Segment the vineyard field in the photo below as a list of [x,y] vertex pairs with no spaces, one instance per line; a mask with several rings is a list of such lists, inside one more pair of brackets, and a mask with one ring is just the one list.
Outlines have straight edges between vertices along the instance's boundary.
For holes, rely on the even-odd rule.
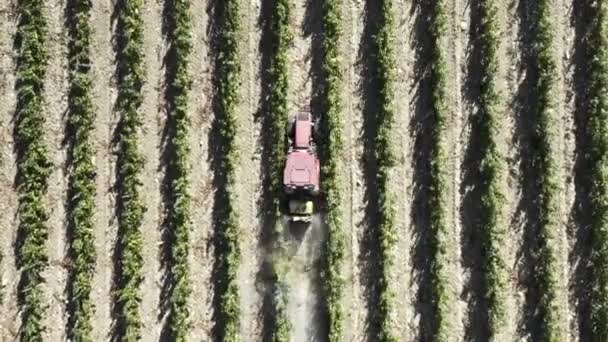
[[[0,11],[0,341],[329,341],[496,341],[608,341],[608,0],[1,0]],[[289,124],[297,111],[310,111],[314,122],[313,137],[320,164],[320,190],[309,225],[290,223],[283,176],[290,144]]]

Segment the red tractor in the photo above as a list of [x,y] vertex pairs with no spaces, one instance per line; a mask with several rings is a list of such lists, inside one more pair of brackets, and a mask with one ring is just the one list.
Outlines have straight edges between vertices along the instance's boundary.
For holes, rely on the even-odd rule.
[[311,222],[314,209],[314,199],[319,195],[320,164],[316,152],[313,135],[314,129],[314,125],[310,112],[297,112],[290,128],[289,137],[290,146],[288,152],[283,178],[284,189],[287,196],[287,204],[288,214],[292,222],[302,222],[307,223]]

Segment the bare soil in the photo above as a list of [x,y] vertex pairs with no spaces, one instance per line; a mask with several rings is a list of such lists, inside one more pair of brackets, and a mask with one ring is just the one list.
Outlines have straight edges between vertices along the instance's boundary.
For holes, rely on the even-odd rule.
[[65,306],[67,302],[65,291],[67,276],[67,265],[65,256],[67,249],[65,228],[66,224],[66,210],[67,190],[65,137],[64,132],[66,125],[68,78],[67,65],[67,38],[64,26],[64,2],[60,0],[54,0],[46,3],[46,10],[48,14],[48,52],[49,60],[45,82],[44,94],[46,106],[45,139],[50,152],[49,156],[52,164],[52,171],[49,181],[48,194],[46,200],[49,217],[47,222],[48,230],[48,247],[49,266],[43,275],[46,281],[43,287],[48,303],[48,308],[42,323],[47,327],[43,336],[44,340],[65,340],[65,329],[67,321]]
[[365,289],[360,276],[360,248],[361,234],[358,228],[362,226],[365,205],[363,195],[364,191],[362,166],[360,162],[363,151],[363,146],[360,141],[363,114],[361,108],[361,101],[358,96],[360,79],[360,73],[357,67],[359,51],[352,48],[359,46],[363,27],[364,3],[358,0],[357,2],[344,2],[343,14],[344,20],[342,51],[344,58],[344,121],[345,125],[344,129],[345,141],[343,158],[347,177],[345,181],[343,206],[344,216],[344,230],[346,243],[344,276],[345,282],[345,301],[344,305],[345,317],[344,327],[346,340],[360,341],[364,340],[365,319],[367,307],[364,295]]
[[140,150],[144,158],[145,162],[142,172],[142,184],[141,191],[145,199],[146,208],[141,229],[144,240],[143,256],[146,261],[143,268],[144,280],[141,285],[142,300],[141,305],[143,322],[145,328],[142,332],[142,340],[158,340],[161,335],[162,323],[160,313],[160,304],[163,270],[161,262],[162,255],[158,247],[163,245],[161,229],[163,217],[163,210],[161,197],[163,173],[161,173],[162,139],[167,116],[164,98],[165,76],[167,48],[163,39],[163,5],[160,1],[146,3],[143,9],[142,14],[144,25],[144,47],[146,78],[142,91],[144,95],[141,111],[143,119],[143,127],[140,136]]
[[194,340],[204,340],[209,338],[212,328],[212,283],[211,278],[214,255],[211,241],[212,233],[212,223],[213,193],[212,174],[209,163],[210,153],[210,143],[209,135],[212,119],[212,83],[213,62],[210,55],[210,37],[208,9],[211,1],[194,1],[191,8],[193,19],[193,51],[191,59],[191,64],[193,83],[189,104],[191,115],[190,145],[191,149],[191,173],[192,219],[190,269],[193,289],[190,308],[192,328],[190,338]]
[[18,315],[16,303],[16,291],[19,278],[15,263],[15,257],[13,251],[13,245],[16,238],[16,230],[10,227],[16,227],[16,219],[17,197],[14,185],[16,170],[14,150],[13,127],[13,117],[16,101],[14,89],[15,83],[15,71],[13,45],[13,38],[16,28],[15,10],[13,1],[3,1],[0,5],[0,99],[0,154],[0,226],[4,227],[0,232],[0,253],[2,258],[0,262],[0,289],[1,293],[0,308],[0,335],[7,339],[14,339],[18,331]]
[[243,14],[242,31],[240,39],[242,67],[241,76],[241,100],[238,119],[239,129],[238,147],[241,152],[237,178],[242,185],[238,189],[239,216],[242,229],[241,249],[242,257],[239,273],[239,284],[241,299],[241,313],[242,317],[241,334],[253,340],[262,340],[263,322],[262,303],[264,291],[258,280],[258,275],[262,262],[263,249],[259,247],[262,225],[258,211],[262,186],[261,167],[261,123],[260,119],[261,87],[261,55],[260,44],[262,29],[260,24],[261,16],[262,0],[242,0],[241,5],[241,10]]
[[93,98],[96,111],[96,127],[94,135],[96,148],[95,163],[97,170],[96,184],[97,188],[95,204],[96,208],[94,219],[98,228],[94,230],[95,247],[97,252],[96,269],[93,285],[92,299],[96,306],[93,327],[93,338],[99,342],[108,339],[111,333],[112,292],[113,264],[112,257],[117,235],[117,223],[114,217],[115,195],[112,190],[115,182],[115,159],[112,153],[112,133],[118,119],[113,110],[117,92],[114,77],[114,56],[111,48],[113,32],[112,17],[113,5],[111,0],[94,1],[91,18],[94,31],[92,44],[94,52],[91,57],[93,66]]

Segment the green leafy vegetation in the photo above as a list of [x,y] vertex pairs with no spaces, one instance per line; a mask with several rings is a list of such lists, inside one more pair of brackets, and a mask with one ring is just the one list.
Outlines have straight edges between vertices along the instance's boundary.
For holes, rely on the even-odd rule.
[[[270,127],[269,138],[273,147],[269,153],[270,177],[271,182],[270,187],[273,194],[273,207],[276,212],[275,239],[275,254],[279,257],[281,248],[279,238],[281,228],[280,219],[280,205],[283,199],[282,174],[286,159],[287,143],[287,130],[289,119],[289,115],[287,103],[288,89],[288,60],[287,51],[292,41],[292,35],[290,29],[291,8],[289,0],[277,0],[273,5],[270,23],[271,58],[269,72],[269,81],[270,86],[269,103]],[[275,311],[272,338],[273,342],[285,342],[289,340],[291,326],[287,318],[284,294],[280,290],[283,277],[280,267],[275,267],[276,277],[276,284],[272,285],[277,289],[274,301]]]
[[592,2],[591,15],[589,22],[590,36],[588,43],[590,56],[590,69],[588,75],[588,94],[589,98],[588,119],[588,131],[591,147],[589,159],[592,163],[590,176],[593,181],[590,193],[592,212],[592,257],[593,291],[591,295],[591,323],[593,340],[601,341],[608,339],[608,271],[606,267],[608,263],[608,99],[605,95],[608,90],[608,10],[606,1]]
[[68,4],[69,60],[70,75],[68,131],[70,145],[69,150],[69,191],[68,220],[70,240],[70,254],[73,268],[69,279],[69,317],[68,334],[74,341],[93,341],[92,332],[92,320],[95,308],[91,300],[92,282],[95,271],[96,255],[93,232],[94,225],[93,218],[95,207],[94,201],[96,192],[95,181],[96,172],[93,160],[95,152],[91,136],[94,129],[95,113],[91,95],[92,83],[90,54],[92,31],[90,24],[90,14],[93,3],[89,0],[74,0]]
[[140,191],[144,159],[138,148],[139,143],[138,134],[142,126],[142,117],[139,111],[143,101],[142,87],[145,77],[143,46],[143,21],[141,15],[144,9],[144,0],[125,0],[118,4],[117,44],[118,76],[118,94],[116,107],[120,115],[120,120],[116,131],[115,141],[118,152],[116,185],[117,189],[119,233],[117,247],[118,266],[117,271],[116,310],[119,329],[116,333],[122,341],[135,341],[141,339],[142,320],[139,308],[142,296],[140,286],[144,276],[142,272],[143,262],[143,236],[140,230],[142,224],[145,208]]
[[323,68],[324,86],[322,94],[322,104],[321,127],[323,139],[320,143],[319,151],[322,162],[321,174],[326,205],[326,220],[328,231],[322,277],[326,313],[329,321],[328,338],[330,342],[343,341],[343,310],[340,302],[342,297],[343,281],[341,274],[345,246],[342,228],[342,213],[340,207],[341,195],[339,181],[341,175],[340,166],[340,154],[343,148],[342,127],[342,103],[341,99],[342,71],[340,64],[339,43],[342,34],[340,25],[342,0],[324,0],[323,5],[323,40],[322,44],[323,52]]
[[217,171],[223,173],[222,183],[225,188],[220,190],[220,201],[222,205],[218,230],[218,259],[221,281],[219,306],[220,338],[224,341],[240,341],[239,335],[240,323],[239,319],[240,309],[240,301],[238,289],[237,274],[240,262],[239,231],[239,222],[238,215],[235,209],[235,197],[237,182],[237,176],[236,172],[239,161],[236,138],[238,128],[237,123],[237,106],[239,101],[240,69],[238,38],[240,30],[241,11],[238,0],[227,0],[222,2],[219,15],[221,26],[219,34],[218,82],[217,93],[218,101],[217,122],[221,143],[219,154],[220,158],[220,165]]
[[374,139],[374,151],[378,169],[375,181],[377,186],[378,198],[377,228],[380,245],[380,277],[378,281],[379,300],[378,307],[378,322],[381,324],[378,339],[382,341],[394,341],[398,340],[392,331],[389,320],[394,295],[390,292],[389,283],[389,274],[394,262],[393,258],[394,248],[397,241],[395,199],[391,187],[390,174],[396,163],[396,158],[392,144],[395,115],[394,101],[395,64],[393,32],[394,28],[393,5],[392,0],[383,0],[381,3],[380,18],[377,29],[373,37],[373,41],[377,66],[377,90],[378,106],[375,119],[376,129],[376,135]]
[[394,98],[395,94],[396,67],[394,45],[394,35],[395,23],[392,0],[383,0],[376,3],[367,5],[367,24],[369,28],[369,68],[367,78],[368,100],[372,104],[365,115],[368,125],[369,134],[367,162],[374,171],[369,172],[368,189],[370,193],[370,215],[375,216],[375,221],[370,222],[369,230],[375,240],[373,249],[377,249],[378,256],[372,267],[377,268],[369,285],[374,289],[373,307],[370,308],[370,329],[378,341],[398,341],[397,337],[391,326],[390,317],[393,310],[394,293],[390,289],[390,273],[393,268],[395,248],[397,239],[395,191],[391,187],[391,175],[397,163],[393,144],[395,119],[396,119]]
[[170,16],[173,26],[168,38],[171,45],[171,55],[174,59],[173,73],[168,86],[172,95],[169,105],[169,121],[173,127],[174,131],[167,146],[172,152],[167,171],[173,175],[169,187],[171,202],[168,215],[171,238],[170,273],[173,282],[169,296],[170,311],[168,321],[170,336],[171,341],[186,341],[190,326],[190,311],[188,305],[192,290],[188,259],[190,253],[191,207],[190,184],[188,179],[190,170],[189,157],[190,152],[189,131],[191,122],[188,113],[188,102],[192,82],[189,68],[192,49],[192,20],[190,10],[190,0],[173,0]]
[[478,133],[482,156],[479,165],[480,187],[481,196],[479,232],[481,236],[484,276],[484,298],[487,304],[488,312],[488,325],[491,338],[495,338],[505,324],[505,310],[509,271],[501,252],[506,242],[507,227],[501,217],[505,200],[502,185],[505,161],[498,147],[501,127],[501,114],[499,104],[500,100],[497,88],[497,79],[498,67],[497,52],[499,41],[497,5],[495,0],[484,0],[479,5],[480,26],[479,31],[479,49],[480,63],[478,67],[480,72],[479,97],[479,111],[473,121],[472,130]]
[[445,0],[434,1],[430,25],[431,43],[431,57],[430,86],[432,90],[431,100],[432,142],[430,158],[431,168],[430,167],[431,177],[429,206],[431,210],[431,232],[430,251],[432,260],[430,270],[434,318],[432,335],[434,341],[447,341],[451,335],[450,321],[452,298],[448,288],[450,281],[447,267],[450,262],[449,250],[451,247],[449,243],[450,228],[448,222],[448,187],[449,183],[447,170],[448,154],[447,128],[449,116],[448,101],[446,54],[446,44],[448,32],[447,6]]
[[557,67],[553,51],[554,29],[551,12],[551,1],[547,0],[538,1],[536,17],[537,26],[535,36],[534,66],[538,72],[536,82],[537,102],[535,106],[536,123],[534,141],[534,149],[538,152],[535,156],[539,175],[537,180],[540,191],[540,235],[539,264],[537,277],[541,297],[539,303],[543,329],[542,340],[547,341],[563,341],[566,337],[563,332],[563,319],[560,312],[559,301],[559,287],[560,277],[557,246],[559,245],[560,217],[559,207],[560,203],[559,166],[556,156],[556,148],[558,139],[556,125],[558,114],[558,107],[556,94],[559,71]]
[[18,225],[17,258],[17,266],[22,270],[19,286],[19,302],[22,320],[21,339],[25,341],[41,341],[44,328],[42,321],[48,308],[43,302],[42,285],[44,281],[42,274],[48,264],[47,246],[48,230],[46,223],[49,213],[43,201],[48,189],[48,179],[51,172],[51,163],[48,156],[48,150],[44,140],[45,109],[43,95],[43,87],[48,57],[46,44],[47,32],[47,25],[44,9],[44,0],[19,0],[16,7],[19,20],[16,36],[15,46],[17,50],[16,67],[16,83],[15,87],[17,100],[14,131],[17,154]]

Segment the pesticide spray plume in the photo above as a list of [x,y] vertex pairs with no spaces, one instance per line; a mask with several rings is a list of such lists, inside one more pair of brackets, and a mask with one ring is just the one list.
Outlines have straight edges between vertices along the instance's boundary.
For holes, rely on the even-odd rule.
[[309,224],[294,224],[285,216],[280,219],[278,223],[279,234],[271,247],[266,249],[264,260],[267,270],[262,283],[258,285],[258,289],[271,297],[275,307],[285,311],[291,326],[291,341],[318,341],[322,332],[319,325],[321,312],[320,301],[320,264],[323,248],[327,235],[327,231],[321,214],[316,213]]
[[320,264],[324,243],[328,232],[324,227],[322,218],[320,214],[315,214],[312,221],[299,240],[296,235],[290,242],[294,244],[292,256],[285,276],[287,304],[287,312],[291,322],[293,322],[292,341],[315,341],[320,340],[319,317],[321,312],[320,305],[320,293],[321,289],[320,278]]

